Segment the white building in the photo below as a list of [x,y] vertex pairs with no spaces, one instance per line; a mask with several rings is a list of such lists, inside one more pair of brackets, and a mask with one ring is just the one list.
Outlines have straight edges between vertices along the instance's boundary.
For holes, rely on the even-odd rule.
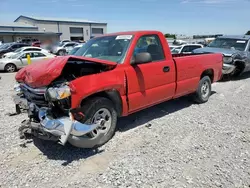
[[9,24],[0,24],[0,41],[9,42],[17,41],[17,40],[25,38],[35,38],[39,40],[44,40],[49,38],[55,40],[62,40],[66,39],[73,40],[89,40],[93,35],[93,37],[107,33],[107,23],[102,23],[85,20],[66,19],[62,19],[50,18],[52,19],[44,18],[30,17],[21,15],[13,23]]

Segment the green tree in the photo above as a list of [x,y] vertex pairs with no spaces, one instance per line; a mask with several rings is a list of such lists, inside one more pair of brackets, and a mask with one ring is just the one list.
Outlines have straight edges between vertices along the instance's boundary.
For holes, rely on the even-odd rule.
[[165,38],[172,38],[176,39],[176,35],[175,34],[171,34],[167,33],[163,36],[165,36]]
[[245,35],[250,35],[250,30],[248,31],[247,32]]

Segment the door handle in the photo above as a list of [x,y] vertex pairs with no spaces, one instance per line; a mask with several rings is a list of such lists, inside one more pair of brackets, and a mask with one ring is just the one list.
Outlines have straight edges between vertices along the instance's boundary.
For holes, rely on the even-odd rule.
[[163,72],[169,72],[170,71],[170,67],[169,66],[165,66],[164,68],[163,66]]

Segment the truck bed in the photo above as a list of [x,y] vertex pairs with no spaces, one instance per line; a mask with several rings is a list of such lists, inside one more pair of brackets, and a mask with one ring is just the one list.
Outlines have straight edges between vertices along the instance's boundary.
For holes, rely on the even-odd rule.
[[173,54],[172,56],[176,66],[176,81],[177,85],[176,94],[175,98],[186,94],[187,93],[191,93],[195,91],[196,90],[203,70],[209,70],[212,72],[213,76],[213,80],[210,82],[214,82],[220,79],[221,75],[222,65],[222,58],[221,54]]

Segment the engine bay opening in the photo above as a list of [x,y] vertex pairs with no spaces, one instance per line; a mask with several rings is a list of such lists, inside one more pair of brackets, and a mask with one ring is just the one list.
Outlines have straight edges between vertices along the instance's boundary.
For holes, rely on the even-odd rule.
[[61,74],[54,82],[55,83],[59,81],[71,81],[77,78],[84,76],[93,74],[97,74],[103,72],[109,71],[115,68],[115,66],[102,64],[88,61],[76,60],[69,59],[69,60],[64,67]]

